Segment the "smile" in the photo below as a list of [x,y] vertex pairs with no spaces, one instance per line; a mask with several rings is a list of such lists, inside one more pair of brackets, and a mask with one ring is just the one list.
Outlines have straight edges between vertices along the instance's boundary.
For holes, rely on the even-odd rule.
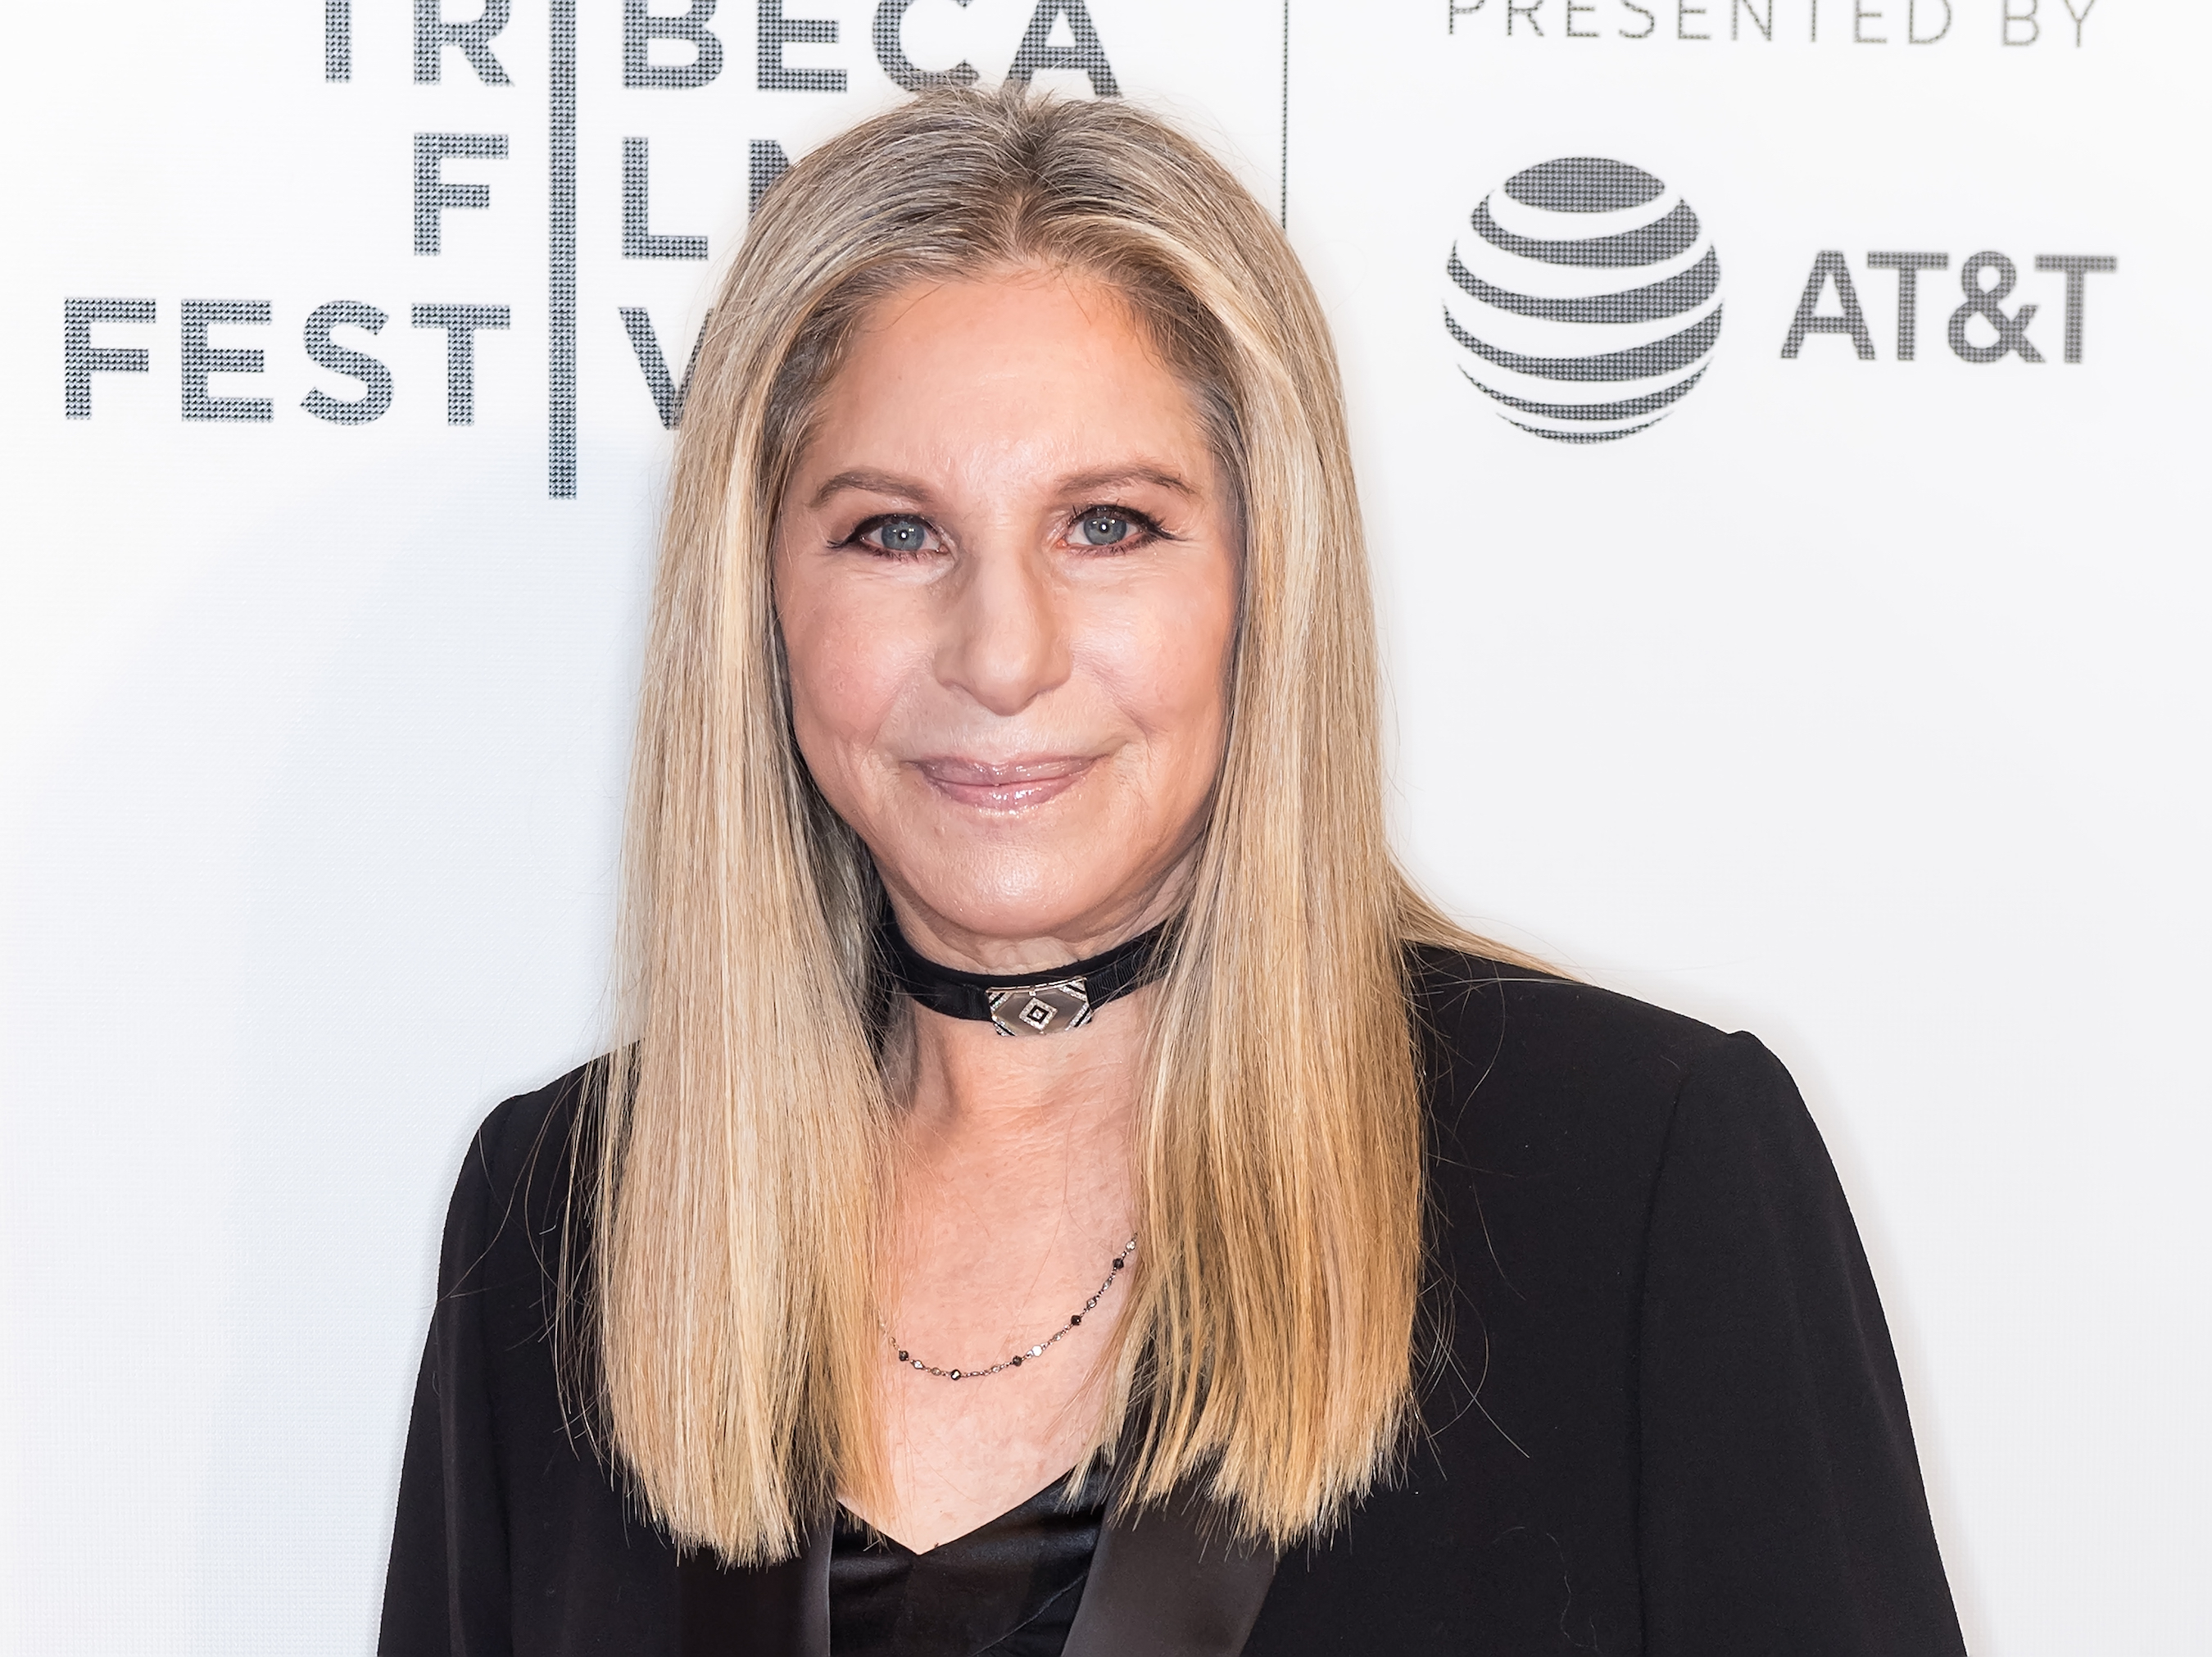
[[917,771],[943,795],[960,804],[987,811],[1013,812],[1041,805],[1067,791],[1091,767],[1094,760],[1081,756],[1049,756],[994,764],[955,757],[933,758],[913,762]]

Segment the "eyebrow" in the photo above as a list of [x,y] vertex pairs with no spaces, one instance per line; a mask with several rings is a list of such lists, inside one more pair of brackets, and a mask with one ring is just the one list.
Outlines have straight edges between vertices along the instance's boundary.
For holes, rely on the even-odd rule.
[[[1085,496],[1134,484],[1150,484],[1194,499],[1199,493],[1192,484],[1175,473],[1153,466],[1139,466],[1109,467],[1070,474],[1057,480],[1055,491],[1068,496]],[[933,498],[932,490],[915,479],[866,469],[851,469],[833,475],[820,486],[808,504],[817,509],[840,492],[856,490],[925,503]]]
[[1060,480],[1061,491],[1073,495],[1086,494],[1133,484],[1146,484],[1195,499],[1198,490],[1181,477],[1156,466],[1140,465],[1133,466],[1103,469],[1073,474]]
[[851,490],[921,502],[930,499],[929,490],[916,482],[890,474],[862,469],[843,471],[826,479],[810,501],[809,507],[818,508],[837,494]]

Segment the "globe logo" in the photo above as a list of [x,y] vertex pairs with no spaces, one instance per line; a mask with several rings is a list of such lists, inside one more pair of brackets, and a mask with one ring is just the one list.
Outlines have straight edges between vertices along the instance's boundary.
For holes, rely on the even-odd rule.
[[1722,324],[1717,254],[1688,202],[1650,174],[1617,160],[1569,156],[1519,172],[1477,205],[1448,259],[1444,323],[1462,372],[1513,425],[1551,440],[1579,443],[1612,442],[1657,423],[1701,379]]

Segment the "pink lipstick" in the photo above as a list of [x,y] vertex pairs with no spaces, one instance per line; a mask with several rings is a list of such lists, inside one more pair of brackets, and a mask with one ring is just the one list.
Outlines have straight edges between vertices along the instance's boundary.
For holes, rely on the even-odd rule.
[[948,755],[912,762],[923,777],[944,795],[959,803],[988,811],[1012,812],[1045,803],[1069,789],[1094,763],[1089,758],[1075,756],[1036,757],[995,764]]

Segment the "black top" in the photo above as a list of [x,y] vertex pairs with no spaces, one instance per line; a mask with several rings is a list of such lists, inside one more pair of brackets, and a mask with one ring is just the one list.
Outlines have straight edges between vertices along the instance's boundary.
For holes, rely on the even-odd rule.
[[[1206,1551],[1197,1509],[1105,1526],[1066,1648],[1068,1657],[1140,1649],[1199,1657],[1301,1657],[1387,1651],[1396,1656],[1959,1657],[1963,1649],[1923,1496],[1904,1398],[1873,1282],[1831,1163],[1785,1070],[1760,1045],[1607,992],[1443,952],[1417,950],[1414,992],[1427,1066],[1436,1304],[1449,1313],[1449,1358],[1425,1386],[1422,1434],[1397,1476],[1330,1538],[1273,1563]],[[495,1110],[470,1149],[448,1217],[434,1313],[406,1449],[380,1650],[388,1657],[704,1657],[707,1653],[826,1657],[834,1536],[817,1522],[799,1559],[760,1571],[725,1571],[677,1550],[630,1510],[591,1452],[564,1430],[545,1332],[545,1294],[579,1081],[575,1075]]]
[[919,1556],[842,1509],[836,1514],[829,1570],[830,1644],[834,1657],[1060,1657],[1073,1626],[1103,1519],[1108,1488],[1103,1472],[1070,1499],[1064,1493],[1064,1478],[988,1523]]

